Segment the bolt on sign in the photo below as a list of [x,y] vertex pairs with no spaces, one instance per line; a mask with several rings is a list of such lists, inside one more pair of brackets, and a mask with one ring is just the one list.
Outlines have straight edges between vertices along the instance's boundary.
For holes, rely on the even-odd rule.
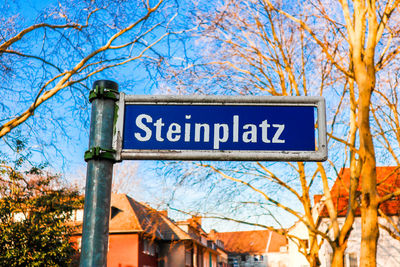
[[116,160],[133,159],[172,160],[178,160],[281,161],[323,161],[327,158],[326,135],[325,102],[323,97],[304,97],[238,96],[149,96],[127,95],[121,93],[118,103],[117,120],[113,143],[116,152]]

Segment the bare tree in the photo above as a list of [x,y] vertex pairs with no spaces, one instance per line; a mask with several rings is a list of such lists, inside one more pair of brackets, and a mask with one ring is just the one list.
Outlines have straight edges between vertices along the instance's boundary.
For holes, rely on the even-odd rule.
[[[361,184],[361,206],[362,228],[361,251],[360,266],[376,266],[376,252],[379,233],[378,220],[378,206],[386,197],[381,198],[377,193],[376,160],[376,148],[373,141],[372,130],[370,122],[371,118],[371,108],[373,94],[377,88],[378,72],[383,72],[385,68],[396,59],[398,52],[397,40],[399,36],[398,25],[391,23],[396,21],[398,1],[385,1],[381,2],[371,1],[339,1],[338,9],[342,12],[342,18],[333,17],[321,3],[315,3],[316,9],[315,18],[320,17],[324,20],[330,29],[335,30],[343,36],[347,58],[339,59],[336,55],[336,42],[329,43],[324,41],[324,36],[319,35],[312,26],[302,19],[285,11],[269,1],[264,1],[267,5],[294,21],[314,39],[328,59],[339,71],[355,82],[353,95],[356,96],[357,106],[356,118],[358,129],[358,137],[359,145],[357,149],[357,161],[351,161],[351,168],[360,170],[360,174],[363,178]],[[333,35],[333,32],[328,32],[328,35]]]
[[[346,105],[344,96],[335,97],[332,85],[336,80],[345,88],[349,88],[349,83],[342,75],[332,72],[332,66],[323,55],[311,52],[318,48],[310,37],[295,23],[263,4],[243,1],[228,1],[215,13],[211,14],[207,11],[201,14],[203,30],[199,35],[197,42],[209,48],[198,61],[190,62],[182,69],[177,69],[173,74],[176,88],[184,93],[221,93],[287,95],[311,95],[330,94],[337,105]],[[339,228],[338,218],[331,199],[326,169],[329,165],[305,163],[272,164],[260,163],[246,164],[231,169],[220,165],[201,164],[196,167],[207,168],[221,177],[233,182],[228,185],[233,188],[236,183],[247,189],[238,193],[236,189],[229,194],[223,194],[227,197],[225,204],[232,201],[231,197],[238,194],[244,198],[247,194],[261,196],[256,200],[240,201],[240,205],[244,205],[253,209],[253,205],[260,205],[266,214],[275,217],[269,209],[288,213],[307,227],[310,243],[309,249],[300,239],[290,235],[286,230],[275,229],[278,233],[287,235],[298,245],[299,251],[305,255],[311,266],[319,266],[318,254],[322,239],[328,241],[336,254],[340,253],[342,258],[354,218],[349,216],[345,228]],[[313,206],[312,194],[322,191],[326,192],[325,201],[329,209],[334,230],[333,237],[319,229],[319,219]],[[355,135],[356,125],[349,125],[352,134],[349,141],[341,142],[353,148],[355,140],[351,137]],[[335,136],[344,133],[332,126],[331,135]],[[176,176],[190,181],[187,172]],[[341,111],[339,107],[334,117],[341,117]],[[189,172],[198,176],[201,171]],[[227,183],[222,185],[225,191],[228,187]],[[199,183],[199,179],[194,179],[192,183]],[[346,160],[339,158],[337,164]],[[272,228],[264,224],[257,224],[260,226]],[[283,194],[287,199],[277,197]],[[228,218],[219,214],[219,218]],[[279,226],[279,219],[275,221]],[[232,210],[239,208],[235,206]],[[333,172],[336,178],[337,173]]]
[[[200,93],[259,94],[282,95],[325,95],[328,99],[328,115],[330,122],[330,155],[329,164],[289,164],[299,179],[297,185],[259,162],[256,174],[278,185],[298,199],[303,209],[303,213],[273,198],[270,193],[254,185],[256,181],[233,172],[227,174],[220,165],[205,165],[221,176],[247,186],[262,196],[269,204],[279,207],[302,220],[309,230],[311,248],[306,256],[312,267],[317,265],[318,248],[316,235],[328,241],[334,251],[333,266],[343,266],[343,258],[348,238],[354,222],[356,208],[360,206],[362,218],[361,266],[375,266],[378,231],[378,204],[400,194],[398,189],[385,196],[378,196],[376,189],[376,150],[383,157],[378,159],[382,163],[398,162],[397,88],[397,78],[393,80],[389,78],[398,59],[398,1],[380,3],[364,1],[346,1],[332,2],[314,1],[298,4],[262,0],[257,1],[227,1],[217,7],[214,13],[209,12],[208,5],[197,18],[202,24],[204,30],[194,44],[203,53],[201,58],[182,63],[183,67],[174,71],[172,77],[176,82],[173,89],[170,83],[165,85],[166,91]],[[351,180],[349,191],[349,205],[344,224],[340,227],[330,192],[328,178],[337,176],[338,170],[346,165],[350,166]],[[311,217],[311,196],[314,192],[311,186],[317,187],[316,191],[323,191],[330,218],[333,235],[328,235],[318,230],[318,225]],[[357,189],[361,183],[361,202],[358,201]],[[376,147],[373,137],[383,145]],[[375,123],[370,125],[374,117]]]
[[[139,163],[123,162],[114,165],[113,170],[112,193],[119,194],[127,194],[135,196],[136,199],[143,187],[142,183],[143,179],[138,175]],[[68,182],[76,186],[80,191],[83,194],[85,190],[86,176],[86,166],[77,170],[70,178]]]
[[107,75],[112,78],[116,71],[121,71],[134,78],[125,81],[133,85],[138,82],[152,63],[156,67],[165,55],[165,39],[178,32],[171,29],[178,11],[175,2],[121,1],[117,0],[107,1],[72,1],[66,0],[38,12],[36,18],[25,17],[19,12],[23,9],[16,3],[6,2],[2,5],[0,47],[0,64],[2,100],[0,106],[0,137],[7,143],[16,138],[28,138],[41,149],[45,150],[52,146],[56,153],[62,153],[53,141],[62,138],[72,142],[78,134],[76,129],[82,127],[81,120],[86,124],[88,103],[87,99],[88,87],[94,80]]

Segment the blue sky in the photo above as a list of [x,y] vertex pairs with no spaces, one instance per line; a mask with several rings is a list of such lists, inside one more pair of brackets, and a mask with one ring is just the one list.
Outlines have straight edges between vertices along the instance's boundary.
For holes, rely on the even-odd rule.
[[[70,171],[80,167],[83,163],[83,155],[88,145],[88,123],[82,127],[81,121],[78,121],[79,112],[86,114],[84,117],[88,117],[90,113],[90,106],[82,106],[74,111],[67,102],[73,99],[72,95],[66,92],[55,97],[46,104],[39,108],[38,113],[29,120],[42,124],[45,122],[40,120],[40,113],[46,112],[46,108],[55,111],[55,118],[61,118],[67,113],[69,113],[68,122],[64,124],[65,130],[72,138],[68,140],[55,136],[57,140],[57,148],[66,156],[60,158],[56,151],[52,151],[54,158],[50,155],[49,160],[53,168],[57,171]],[[91,87],[94,80],[101,79],[112,79],[120,84],[121,91],[132,94],[148,94],[152,92],[151,84],[148,80],[147,74],[144,68],[139,68],[133,64],[118,68],[117,70],[99,74],[85,82],[87,87]],[[45,9],[51,7],[57,7],[58,1],[9,1],[3,2],[3,9],[8,11],[2,15],[6,17],[12,14],[18,14],[18,21],[24,26],[30,25],[36,21],[36,17]],[[29,105],[28,101],[24,103],[12,106],[15,99],[11,98],[2,101],[11,101],[12,112],[25,109]],[[38,151],[50,149],[41,144],[35,144],[32,134],[25,136],[32,141],[32,149]],[[18,89],[25,86],[22,81],[20,85],[16,80],[13,88]],[[14,130],[15,132],[20,130],[24,133],[30,129],[22,126]],[[78,96],[86,99],[79,101],[83,102],[87,101],[88,94],[88,90],[84,96]],[[25,72],[26,76],[32,76],[36,66],[32,66],[32,74]],[[40,153],[36,153],[35,158],[40,158]],[[63,103],[63,107],[59,108],[59,103]],[[48,132],[49,137],[55,133]],[[24,38],[29,39],[29,35]],[[3,151],[7,150],[6,146]],[[33,43],[32,47],[36,46]]]
[[[55,138],[58,151],[53,150],[44,159],[41,151],[51,150],[45,144],[35,143],[34,137],[28,133],[30,128],[23,125],[15,129],[14,132],[21,131],[23,136],[29,141],[32,151],[38,151],[33,155],[33,159],[37,161],[46,160],[50,162],[52,169],[56,172],[62,172],[71,177],[76,170],[83,168],[86,164],[83,159],[84,152],[88,149],[88,121],[84,125],[78,118],[79,114],[76,112],[83,112],[85,117],[89,117],[90,111],[90,105],[81,107],[77,110],[71,110],[71,106],[68,105],[68,99],[73,99],[66,89],[66,93],[52,99],[45,105],[39,108],[38,112],[29,121],[39,124],[45,124],[45,121],[41,120],[41,114],[47,109],[51,109],[55,113],[54,118],[62,118],[66,112],[70,114],[64,124],[65,128],[62,130],[67,132],[71,139],[66,139],[61,136],[51,136],[56,133],[47,132],[48,137],[43,140]],[[151,84],[148,80],[146,71],[134,65],[129,65],[116,70],[98,74],[90,80],[85,82],[88,87],[91,87],[94,80],[101,79],[112,79],[120,84],[120,90],[126,93],[143,94],[148,94],[152,92]],[[18,21],[25,27],[36,22],[36,18],[44,9],[57,6],[59,2],[54,0],[50,1],[37,0],[39,1],[6,1],[2,3],[3,10],[8,10],[3,15],[6,17],[14,14],[18,14]],[[24,109],[30,105],[29,101],[17,105],[13,104],[14,99],[11,97],[7,100],[3,99],[3,101],[10,101],[9,106],[13,109],[11,112]],[[2,151],[11,153],[7,145],[2,142]],[[25,86],[22,82],[19,85],[17,81],[13,87],[18,89]],[[87,101],[88,95],[87,91],[83,97]],[[60,108],[60,103],[67,103]],[[130,86],[125,86],[128,80]],[[135,83],[130,82],[134,79]],[[31,37],[28,34],[27,39]],[[25,75],[31,75],[26,72]],[[61,131],[56,134],[60,134]]]
[[[58,150],[60,154],[53,150],[47,159],[50,161],[52,171],[64,173],[65,178],[70,181],[74,181],[81,185],[84,184],[86,164],[83,159],[84,153],[88,148],[88,123],[82,124],[78,118],[74,118],[73,114],[79,115],[76,110],[69,110],[68,100],[73,98],[71,94],[66,93],[58,98],[56,97],[50,101],[46,108],[54,110],[57,117],[63,118],[64,113],[72,114],[68,118],[64,130],[68,132],[70,139],[66,139],[61,136],[52,136],[56,133],[49,132],[45,133],[49,138],[54,138]],[[175,184],[173,180],[164,179],[158,170],[164,166],[157,161],[142,161],[140,162],[124,162],[125,166],[139,164],[138,170],[134,173],[136,180],[131,183],[133,185],[122,191],[128,193],[139,200],[149,202],[154,205],[158,202],[169,198],[171,193],[175,191],[175,197],[179,200],[177,205],[182,207],[196,200],[201,200],[213,185],[209,183],[201,187],[180,187]],[[122,67],[105,73],[101,73],[97,75],[90,80],[85,82],[88,87],[92,86],[92,82],[97,79],[111,79],[120,84],[120,91],[129,94],[151,94],[158,91],[145,68],[142,64],[136,64]],[[58,2],[56,1],[39,1],[25,2],[21,1],[16,3],[12,2],[20,12],[27,25],[33,21],[42,9]],[[224,222],[222,225],[214,225],[215,221],[209,221],[205,220],[205,228],[214,228],[223,227],[220,229],[233,228],[232,224]],[[33,148],[38,150],[38,154],[34,155],[34,159],[39,161],[42,155],[40,149],[46,149],[46,143],[41,144],[34,144]],[[45,123],[40,118],[40,112],[44,110],[42,107],[32,119],[39,123]],[[90,113],[90,106],[82,106],[80,111],[88,116]],[[22,126],[21,129],[28,132],[29,128]],[[88,92],[81,96],[87,99]],[[67,102],[60,108],[60,102]],[[247,229],[247,226],[243,226],[239,229]],[[179,55],[179,48],[175,48],[176,51]],[[75,180],[80,178],[80,182]]]
[[[45,160],[49,161],[50,165],[49,170],[58,173],[64,174],[65,179],[80,186],[84,186],[86,163],[84,160],[84,153],[88,148],[89,123],[83,124],[77,117],[77,119],[70,115],[65,122],[65,128],[63,130],[68,132],[69,140],[61,136],[56,136],[51,132],[43,132],[42,139],[54,139],[56,143],[57,151],[51,149],[46,147],[46,143],[37,143],[29,133],[29,127],[22,125],[14,131],[21,131],[28,141],[29,151],[33,151],[32,161],[39,162]],[[164,196],[158,194],[163,190],[167,193],[169,185],[162,184],[162,177],[158,178],[155,169],[158,163],[154,161],[139,162],[134,161],[130,162],[124,162],[124,168],[128,169],[132,166],[140,165],[139,170],[132,174],[139,178],[133,181],[132,185],[122,191],[131,195],[141,201],[145,201],[154,204]],[[88,87],[91,87],[94,80],[103,79],[110,79],[116,81],[120,86],[120,91],[129,94],[151,94],[154,90],[154,81],[148,77],[148,73],[144,66],[140,64],[134,65],[131,64],[103,73],[98,74],[89,81],[85,82]],[[24,26],[31,25],[43,9],[57,5],[57,1],[30,1],[4,2],[3,5],[11,5],[10,12],[14,11],[19,13]],[[55,97],[47,103],[45,109],[52,109],[55,113],[55,117],[66,118],[62,116],[67,112],[74,114],[75,111],[66,111],[70,108],[68,104],[63,104],[60,109],[61,103],[68,102],[68,98],[72,99],[72,96],[68,92],[59,97]],[[39,124],[45,124],[40,115],[44,108],[40,107],[36,115],[29,119]],[[1,152],[7,152],[11,155],[10,159],[14,159],[14,154],[3,141],[1,145]],[[89,118],[90,110],[90,105],[82,107],[82,112]],[[13,108],[27,108],[29,101],[23,105],[14,106]],[[47,157],[44,157],[43,150],[48,151]],[[88,91],[83,97],[88,98]],[[24,86],[16,84],[16,88]],[[155,195],[159,197],[154,198]]]
[[[62,136],[56,136],[61,132],[46,132],[44,139],[53,138],[60,153],[56,155],[56,151],[48,149],[53,153],[48,159],[51,163],[51,168],[56,172],[62,172],[68,180],[80,179],[84,181],[86,164],[83,159],[84,152],[88,149],[88,135],[89,125],[87,120],[84,124],[79,118],[83,114],[86,119],[90,113],[90,105],[83,105],[76,109],[74,105],[68,105],[68,101],[73,99],[73,95],[68,92],[59,97],[52,99],[46,107],[49,110],[54,110],[56,117],[62,118],[67,112],[69,117],[65,122],[63,130],[67,131],[70,139],[67,139]],[[163,165],[155,161],[143,161],[139,162],[123,163],[133,165],[139,163],[139,168],[134,174],[137,179],[130,188],[125,191],[139,200],[148,202],[155,203],[165,197],[168,198],[170,193],[176,190],[175,195],[180,201],[179,205],[185,205],[185,202],[203,198],[205,192],[215,185],[211,183],[204,187],[178,187],[173,180],[164,179],[163,174],[159,170],[163,168]],[[159,90],[147,71],[144,64],[139,63],[127,65],[104,73],[98,74],[90,80],[85,82],[87,87],[91,87],[94,80],[101,79],[110,79],[116,81],[120,86],[120,91],[129,94],[151,94]],[[21,14],[25,19],[25,23],[28,24],[34,20],[40,10],[53,4],[57,3],[57,1],[36,1],[26,2],[22,1],[16,3],[8,2],[17,7]],[[41,156],[41,149],[47,149],[45,142],[40,144],[34,144],[39,152],[35,155],[35,159],[39,160]],[[176,53],[179,57],[184,58],[182,47],[177,43],[173,43],[175,50],[171,53]],[[40,111],[31,119],[44,124],[40,119]],[[79,103],[87,102],[88,91],[85,91],[83,95],[79,95],[80,98],[86,100]],[[159,48],[161,52],[166,52],[168,45]],[[29,131],[29,127],[20,127],[24,131]],[[287,216],[285,218],[289,218],[286,227],[292,219]],[[64,103],[60,109],[60,102]],[[275,166],[278,170],[280,165]],[[227,226],[230,224],[223,223]],[[175,85],[171,83],[171,87]],[[210,86],[218,86],[214,84]],[[80,182],[81,185],[85,183]]]

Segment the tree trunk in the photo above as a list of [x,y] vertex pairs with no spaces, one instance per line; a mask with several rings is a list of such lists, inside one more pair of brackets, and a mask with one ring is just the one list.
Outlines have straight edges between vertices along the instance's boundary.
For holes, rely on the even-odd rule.
[[378,201],[376,189],[377,184],[376,179],[376,164],[374,148],[369,121],[370,105],[372,91],[375,85],[375,72],[374,67],[361,66],[355,69],[357,84],[359,88],[359,116],[360,152],[360,159],[362,163],[361,180],[362,199],[361,204],[361,227],[362,231],[361,238],[360,267],[376,267],[376,259],[377,241],[379,233],[378,220],[378,210],[377,212]]
[[318,267],[322,264],[320,264],[319,255],[314,253],[311,253],[307,259],[309,263],[310,267]]
[[374,167],[368,166],[363,167],[362,178],[362,196],[361,219],[361,226],[362,232],[360,262],[360,267],[376,267],[376,257],[377,243],[379,234],[378,217],[377,203],[376,188],[376,172]]
[[331,263],[331,267],[344,267],[344,255],[345,247],[344,250],[342,246],[338,246],[340,247],[334,248],[332,261]]

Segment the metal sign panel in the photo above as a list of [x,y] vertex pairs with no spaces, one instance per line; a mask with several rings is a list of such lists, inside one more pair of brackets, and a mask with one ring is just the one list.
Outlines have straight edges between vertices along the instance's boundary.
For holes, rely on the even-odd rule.
[[235,97],[217,96],[147,96],[125,95],[121,93],[119,103],[119,109],[114,141],[118,160],[128,159],[177,160],[209,160],[296,161],[323,161],[327,158],[326,140],[325,103],[323,97],[247,97],[239,96]]

